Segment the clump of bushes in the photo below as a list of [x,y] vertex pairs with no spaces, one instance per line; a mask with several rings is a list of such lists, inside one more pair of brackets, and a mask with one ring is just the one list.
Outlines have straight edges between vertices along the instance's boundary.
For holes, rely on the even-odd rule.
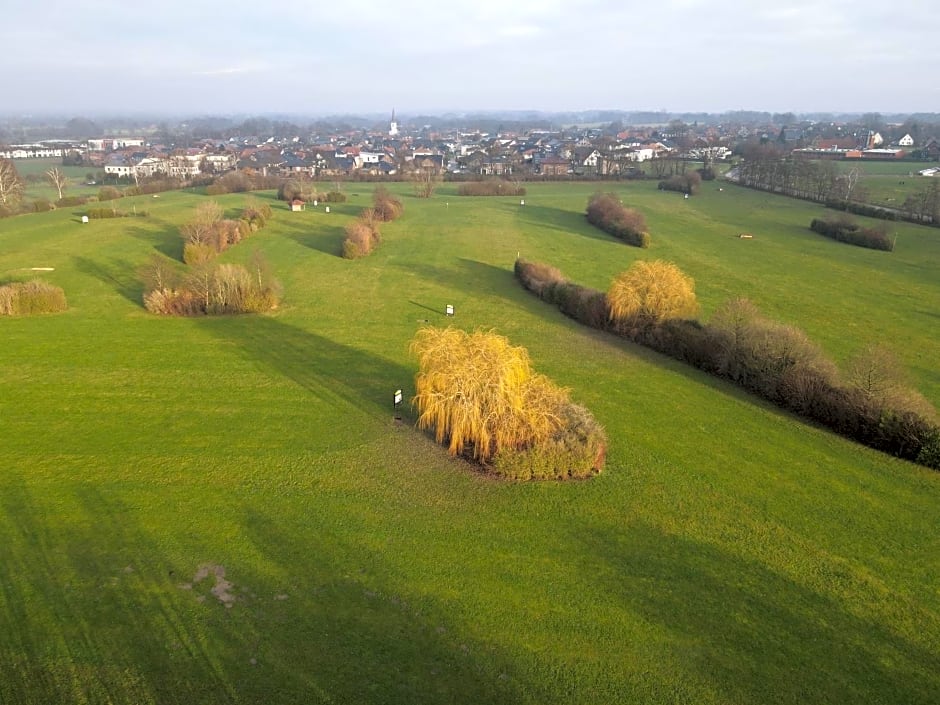
[[252,233],[263,228],[271,217],[273,212],[269,204],[262,204],[254,198],[249,197],[246,201],[245,206],[240,216],[239,220],[245,222]]
[[121,198],[123,195],[120,190],[112,186],[103,186],[99,191],[97,197],[98,201],[107,201]]
[[398,218],[402,213],[403,207],[400,201],[391,195],[385,187],[381,186],[375,189],[373,196],[373,207],[364,209],[356,221],[346,226],[345,231],[346,236],[342,248],[342,256],[347,259],[355,259],[368,256],[381,241],[379,222],[387,222]]
[[61,312],[67,310],[67,302],[64,292],[60,287],[37,280],[25,282],[11,282],[0,286],[0,315],[28,315]]
[[419,410],[418,428],[434,430],[436,442],[447,444],[451,455],[473,459],[489,471],[510,479],[559,479],[590,476],[602,470],[606,448],[606,437],[602,428],[585,408],[571,403],[567,391],[558,387],[546,377],[535,373],[525,348],[512,346],[506,338],[492,332],[467,333],[453,328],[441,329],[428,327],[419,331],[410,347],[420,362],[413,405]]
[[225,174],[217,178],[210,184],[206,188],[206,194],[210,196],[222,195],[230,193],[241,193],[251,191],[256,186],[249,175],[239,171],[233,171]]
[[277,199],[288,202],[298,199],[308,202],[317,201],[321,203],[341,203],[346,202],[347,196],[337,189],[330,190],[324,193],[312,189],[310,185],[293,179],[289,179],[278,184]]
[[607,302],[610,318],[618,330],[628,331],[656,325],[668,319],[692,317],[698,312],[698,305],[694,290],[694,280],[686,275],[674,264],[660,260],[652,261],[637,261],[627,270],[615,277],[607,293]]
[[88,202],[88,198],[80,196],[64,196],[55,202],[56,207],[73,207],[83,205]]
[[608,313],[606,296],[603,292],[568,281],[558,269],[545,264],[533,263],[518,258],[514,266],[516,275],[525,287],[547,302],[554,304],[566,315],[595,328],[604,329],[608,327]]
[[145,210],[130,212],[124,211],[116,208],[106,207],[90,208],[84,213],[91,219],[104,219],[128,217],[145,217],[149,215],[149,212]]
[[[824,203],[826,207],[831,209],[845,211],[859,215],[890,221],[900,220],[898,211],[873,205],[867,203],[856,201],[850,201],[842,199],[826,199]],[[923,222],[918,219],[913,222]]]
[[373,205],[372,209],[377,220],[384,222],[390,222],[400,217],[403,212],[403,206],[400,200],[391,195],[387,188],[383,186],[378,186],[373,193]]
[[[515,271],[522,284],[545,300],[556,304],[564,313],[589,326],[613,332],[714,375],[722,377],[782,407],[827,426],[835,432],[879,450],[940,470],[940,421],[932,405],[904,382],[896,361],[882,350],[866,350],[851,363],[846,383],[836,367],[802,330],[764,317],[753,304],[743,299],[732,300],[719,309],[706,324],[694,319],[694,295],[679,276],[662,277],[654,268],[634,268],[617,278],[608,295],[568,282],[556,268],[517,260]],[[629,286],[625,321],[619,318],[619,282]],[[636,292],[658,292],[647,299]],[[610,317],[599,315],[598,309],[611,312]],[[665,282],[673,282],[670,290],[663,289]],[[651,280],[660,276],[658,285]]]
[[280,200],[290,202],[296,199],[308,200],[310,194],[304,191],[303,185],[299,182],[294,180],[287,180],[278,187],[277,194],[277,199]]
[[614,193],[597,193],[590,198],[587,206],[586,213],[588,222],[610,234],[623,240],[629,244],[643,248],[648,248],[650,244],[650,237],[646,229],[645,217],[637,210],[625,207]]
[[194,265],[204,264],[231,246],[240,242],[264,226],[272,213],[270,206],[259,204],[255,199],[249,199],[238,220],[223,218],[223,209],[212,200],[197,207],[194,217],[181,228],[181,234],[184,239],[183,261],[187,264]]
[[270,275],[263,260],[256,255],[251,270],[239,264],[221,264],[200,266],[191,271],[181,279],[161,262],[152,262],[146,277],[148,280],[144,297],[145,308],[153,314],[180,316],[221,315],[264,312],[276,308],[280,297],[280,286]]
[[849,217],[844,215],[831,219],[816,218],[812,220],[809,228],[813,231],[835,240],[867,248],[885,251],[894,251],[894,241],[888,236],[887,229],[883,224],[872,228],[866,228],[861,226]]
[[457,191],[458,195],[465,196],[524,196],[526,193],[526,189],[517,183],[498,178],[492,178],[484,180],[464,182],[460,184]]
[[702,181],[702,175],[694,171],[683,174],[677,174],[667,179],[660,181],[658,185],[659,190],[675,191],[689,195],[692,195],[698,192]]
[[379,229],[370,209],[366,209],[358,219],[346,226],[345,231],[346,236],[343,243],[342,256],[347,259],[356,259],[369,255],[381,240]]

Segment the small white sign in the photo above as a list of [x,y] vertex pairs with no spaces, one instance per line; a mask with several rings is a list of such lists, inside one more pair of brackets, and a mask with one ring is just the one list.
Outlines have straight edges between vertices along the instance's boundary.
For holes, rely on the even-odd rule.
[[85,216],[82,216],[82,223],[87,223],[89,222],[89,218],[86,214]]
[[396,407],[402,404],[403,398],[403,393],[401,389],[397,389],[394,394],[394,404]]
[[325,212],[328,213],[330,213],[330,206],[326,206],[325,208]]
[[525,204],[525,200],[523,199],[521,200],[520,201],[520,206],[524,206]]
[[313,202],[313,206],[316,207],[318,206],[318,201],[315,199]]
[[453,316],[454,314],[454,306],[449,304],[445,306],[445,312],[447,316]]

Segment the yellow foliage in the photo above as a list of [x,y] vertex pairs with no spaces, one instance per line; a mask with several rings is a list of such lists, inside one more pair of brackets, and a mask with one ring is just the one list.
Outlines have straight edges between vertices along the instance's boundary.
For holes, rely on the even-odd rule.
[[615,278],[607,294],[609,314],[612,321],[635,325],[656,324],[668,319],[694,316],[699,311],[694,289],[694,280],[686,275],[674,264],[660,260],[652,261],[638,261]]
[[556,386],[548,378],[533,372],[527,350],[512,346],[506,338],[492,332],[478,331],[470,334],[454,328],[441,329],[429,327],[419,331],[410,348],[419,360],[419,371],[416,377],[416,395],[412,403],[419,410],[418,427],[424,429],[434,428],[437,443],[448,442],[450,454],[456,455],[470,449],[475,459],[485,462],[500,450],[528,448],[548,438],[563,425],[562,411],[569,402],[567,391]]

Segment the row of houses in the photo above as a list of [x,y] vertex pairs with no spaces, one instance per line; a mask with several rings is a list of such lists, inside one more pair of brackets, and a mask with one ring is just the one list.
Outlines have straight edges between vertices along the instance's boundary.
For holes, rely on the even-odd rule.
[[[899,147],[875,147],[861,148],[852,144],[850,140],[823,139],[818,141],[815,146],[801,148],[793,150],[794,155],[815,159],[844,160],[901,160],[912,156],[912,150]],[[940,159],[940,140],[931,137],[917,152],[913,157],[926,160],[935,160]]]
[[31,159],[54,158],[61,158],[70,151],[70,145],[53,145],[42,143],[37,144],[0,146],[0,158],[9,159]]

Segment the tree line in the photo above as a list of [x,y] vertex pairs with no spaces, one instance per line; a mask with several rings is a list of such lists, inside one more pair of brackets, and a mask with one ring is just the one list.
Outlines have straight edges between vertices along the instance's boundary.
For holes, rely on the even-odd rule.
[[733,299],[717,310],[706,324],[694,318],[698,308],[693,281],[672,263],[637,261],[630,269],[617,276],[606,293],[570,282],[554,266],[517,260],[514,271],[522,285],[542,299],[558,306],[564,313],[589,326],[612,332],[731,382],[786,409],[824,425],[838,433],[876,449],[936,469],[940,469],[940,423],[936,410],[925,398],[906,384],[900,365],[888,350],[872,346],[859,353],[843,374],[799,328],[769,319],[746,299]]
[[935,179],[927,179],[916,193],[909,195],[899,208],[893,209],[867,203],[868,194],[860,181],[861,172],[856,165],[844,172],[831,160],[814,160],[783,152],[772,145],[752,145],[745,151],[743,160],[736,168],[735,182],[743,186],[821,203],[836,209],[851,211],[857,214],[889,220],[905,219],[913,222],[940,225],[940,183]]
[[590,198],[586,210],[586,217],[589,223],[622,240],[628,244],[643,248],[649,248],[651,239],[647,229],[645,217],[638,210],[626,207],[614,193],[597,193]]

